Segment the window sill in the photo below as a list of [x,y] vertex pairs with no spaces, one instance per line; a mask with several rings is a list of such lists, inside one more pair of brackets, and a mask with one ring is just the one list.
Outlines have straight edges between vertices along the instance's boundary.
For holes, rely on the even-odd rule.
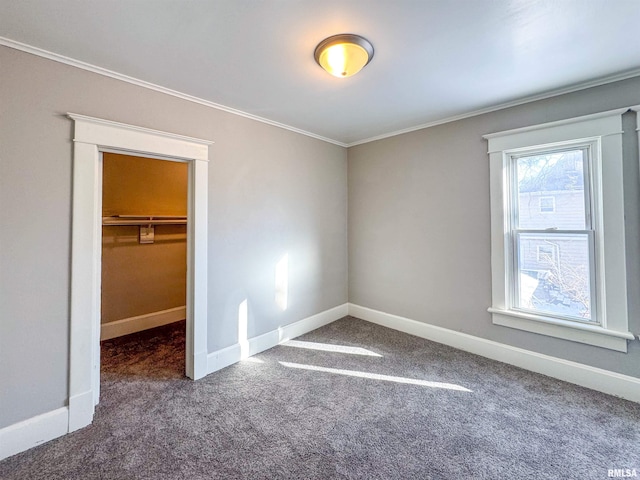
[[569,321],[508,310],[489,308],[488,310],[492,315],[493,324],[499,325],[540,334],[623,352],[627,353],[627,340],[634,340],[634,335],[629,332],[621,332],[603,328],[599,326],[575,323]]

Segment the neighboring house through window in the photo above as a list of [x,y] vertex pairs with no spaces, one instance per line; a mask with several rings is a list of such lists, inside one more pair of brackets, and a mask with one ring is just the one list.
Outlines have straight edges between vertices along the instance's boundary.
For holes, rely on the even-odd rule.
[[551,196],[546,196],[544,197],[540,197],[539,202],[539,209],[540,213],[555,213],[555,197]]
[[622,188],[622,114],[625,110],[616,111],[488,135],[490,159],[492,234],[492,267],[493,305],[489,309],[496,324],[626,352],[628,339],[634,338],[628,330],[624,231],[624,202]]
[[559,245],[544,241],[546,243],[537,245],[537,262],[545,267],[549,268],[551,266],[556,264],[559,260],[558,250],[558,246]]

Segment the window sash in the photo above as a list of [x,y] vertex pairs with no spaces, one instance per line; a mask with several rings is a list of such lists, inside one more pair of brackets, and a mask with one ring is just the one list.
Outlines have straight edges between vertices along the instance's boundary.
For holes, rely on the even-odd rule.
[[[508,288],[506,302],[509,309],[546,317],[556,318],[564,320],[592,325],[602,325],[601,316],[597,299],[598,295],[596,280],[598,276],[598,264],[596,256],[596,233],[594,229],[594,210],[592,190],[594,182],[592,164],[597,145],[595,141],[582,141],[576,142],[569,142],[553,147],[538,147],[518,150],[517,152],[505,153],[508,181],[506,186],[508,215],[504,216],[507,223],[507,234],[509,238],[507,249],[507,282]],[[588,244],[590,312],[590,319],[585,319],[578,317],[522,307],[520,295],[521,289],[520,273],[522,269],[520,264],[519,239],[522,234],[539,234],[547,236],[557,236],[561,238],[572,234],[586,236]],[[519,196],[517,162],[519,158],[559,153],[582,149],[583,185],[585,228],[575,230],[550,228],[546,229],[519,229]]]
[[[555,154],[569,151],[582,150],[583,176],[584,183],[583,188],[585,220],[585,229],[593,229],[593,217],[594,207],[592,198],[593,180],[594,182],[592,165],[594,154],[598,149],[597,141],[583,141],[575,142],[565,142],[561,145],[554,148],[537,147],[524,149],[520,149],[507,154],[508,161],[507,170],[508,170],[509,184],[507,189],[509,200],[510,221],[509,228],[519,228],[519,193],[516,162],[521,158],[549,154]],[[556,205],[554,199],[554,210]]]
[[[595,261],[595,232],[591,230],[547,230],[515,229],[511,231],[509,262],[510,266],[508,284],[511,288],[508,294],[508,308],[515,311],[519,311],[536,315],[555,318],[592,325],[601,325],[597,299]],[[563,238],[573,235],[586,237],[588,249],[589,275],[588,283],[589,287],[590,315],[589,319],[542,310],[524,307],[520,298],[521,286],[521,273],[523,269],[520,263],[520,237],[527,234],[540,235],[547,237],[558,237],[554,243],[559,244]]]

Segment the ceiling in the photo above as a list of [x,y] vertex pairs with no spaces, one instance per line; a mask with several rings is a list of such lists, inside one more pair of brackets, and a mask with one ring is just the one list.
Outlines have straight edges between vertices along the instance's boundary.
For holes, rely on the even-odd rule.
[[[0,43],[28,50],[29,46],[92,65],[231,109],[344,145],[350,145],[512,103],[621,78],[640,75],[640,0],[169,0],[0,0]],[[374,60],[357,75],[346,79],[331,77],[314,62],[313,49],[323,38],[338,33],[359,33],[375,46]]]

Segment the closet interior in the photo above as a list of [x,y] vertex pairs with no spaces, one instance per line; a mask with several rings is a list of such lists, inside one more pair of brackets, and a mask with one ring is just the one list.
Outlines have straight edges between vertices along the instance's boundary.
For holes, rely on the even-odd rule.
[[111,153],[103,153],[102,244],[101,335],[103,341],[184,320],[186,316],[186,295],[188,164],[184,163]]

